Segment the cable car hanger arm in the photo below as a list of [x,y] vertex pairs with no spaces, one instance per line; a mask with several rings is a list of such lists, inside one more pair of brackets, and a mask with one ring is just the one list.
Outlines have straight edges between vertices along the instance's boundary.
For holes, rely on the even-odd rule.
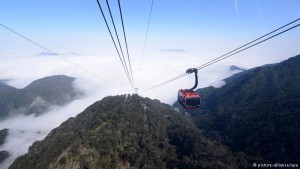
[[192,90],[196,89],[196,88],[198,84],[198,74],[197,76],[198,70],[195,68],[190,68],[186,70],[186,73],[191,74],[191,73],[195,73],[195,82],[194,86],[190,89],[188,90],[194,91]]

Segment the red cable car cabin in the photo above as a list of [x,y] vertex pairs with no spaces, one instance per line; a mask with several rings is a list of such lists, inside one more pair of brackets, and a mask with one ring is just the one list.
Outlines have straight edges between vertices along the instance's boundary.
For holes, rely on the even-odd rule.
[[195,92],[192,90],[188,90],[180,89],[178,92],[178,100],[181,105],[185,108],[188,109],[199,108],[201,104],[201,99],[199,95]]
[[195,85],[190,89],[180,89],[178,92],[178,99],[179,103],[184,107],[182,108],[188,109],[192,109],[199,108],[201,105],[201,99],[199,95],[194,91],[192,90],[196,89],[196,88],[198,84],[198,78],[197,74],[198,72],[196,68],[191,68],[187,70],[186,73],[191,74],[191,73],[195,73]]

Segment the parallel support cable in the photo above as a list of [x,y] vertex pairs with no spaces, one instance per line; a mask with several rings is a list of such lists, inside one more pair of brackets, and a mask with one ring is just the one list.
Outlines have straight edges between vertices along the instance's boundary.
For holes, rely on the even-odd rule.
[[[258,38],[252,41],[233,50],[227,53],[208,62],[196,68],[198,70],[202,69],[220,61],[237,54],[248,49],[253,47],[264,42],[282,34],[291,30],[299,26],[300,26],[300,24],[298,24],[289,28],[286,29],[274,35],[270,36],[269,35],[270,35],[292,24],[300,20],[300,18],[297,19],[285,25]],[[168,83],[178,79],[187,75],[187,73],[184,73],[169,80],[154,86],[146,89],[143,91],[147,91],[156,88],[160,86]],[[267,37],[268,35],[269,37]],[[268,38],[265,38],[266,37]],[[264,38],[266,39],[263,39]],[[259,40],[261,41],[258,41]],[[255,42],[257,43],[254,43]]]
[[300,26],[300,24],[298,24],[294,26],[287,29],[276,34],[272,36],[262,40],[254,44],[242,49],[231,54],[224,57],[220,58],[217,60],[215,60],[215,61],[208,64],[207,63],[201,66],[197,67],[197,70],[199,70],[209,66],[220,61],[232,56],[237,54],[241,52],[257,45],[264,42],[277,36],[286,32],[299,26]]
[[121,57],[118,49],[112,34],[107,21],[102,8],[100,3],[99,0],[97,0],[98,5],[104,20],[107,28],[111,37],[111,38],[113,42],[119,58],[122,64],[122,66],[129,81],[131,86],[132,86],[133,89],[133,86],[130,79],[127,71],[126,70],[125,66]]
[[106,0],[106,3],[109,11],[110,17],[111,18],[115,33],[115,35],[116,35],[119,46],[123,59],[123,60],[125,64],[126,71],[129,77],[131,85],[133,86],[131,87],[135,87],[133,85],[133,83],[131,79],[133,78],[130,78],[130,74],[129,73],[128,68],[124,55],[123,51],[119,38],[115,24],[112,14],[109,4],[108,0]]
[[198,68],[207,65],[205,64],[210,64],[210,62],[214,62],[214,61],[219,59],[238,50],[243,48],[255,42],[268,36],[276,32],[281,29],[286,27],[300,20],[300,18],[297,19],[285,25],[270,32],[252,41],[237,48],[225,54],[210,61],[198,67]]
[[134,87],[134,81],[132,72],[132,68],[130,58],[128,47],[127,39],[126,36],[124,23],[123,18],[121,6],[120,0],[118,0],[119,9],[122,23],[123,33],[126,46],[127,55],[129,64],[130,72],[132,80],[133,85]]
[[150,11],[149,17],[148,20],[146,34],[143,47],[142,56],[139,68],[138,81],[139,82],[140,77],[141,69],[143,62],[144,56],[146,45],[147,40],[148,36],[149,28],[151,19],[152,13],[153,8],[154,0],[152,0]]

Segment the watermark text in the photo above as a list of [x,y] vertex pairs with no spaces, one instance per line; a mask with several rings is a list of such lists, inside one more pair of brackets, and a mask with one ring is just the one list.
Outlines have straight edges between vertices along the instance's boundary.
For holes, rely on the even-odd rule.
[[299,166],[298,164],[292,163],[253,163],[253,167],[258,168],[278,168],[276,167],[281,168],[298,168]]

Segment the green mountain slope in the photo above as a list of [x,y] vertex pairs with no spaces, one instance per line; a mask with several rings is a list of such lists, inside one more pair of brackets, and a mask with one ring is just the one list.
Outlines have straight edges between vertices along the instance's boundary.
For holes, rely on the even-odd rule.
[[5,93],[11,92],[17,90],[16,88],[9,86],[3,83],[2,84],[0,80],[0,95],[1,95]]
[[37,115],[48,109],[50,105],[62,105],[72,100],[81,94],[74,88],[72,83],[76,79],[62,75],[55,75],[57,76],[46,77],[35,81],[30,84],[26,87],[22,89],[16,89],[6,85],[1,85],[0,88],[7,88],[6,92],[0,92],[0,119],[4,119],[11,115],[23,113],[28,114],[35,114]]
[[0,146],[3,145],[8,134],[9,129],[5,129],[7,128],[0,130]]
[[[0,130],[0,146],[1,146],[5,143],[6,139],[6,138],[8,135],[8,133],[9,129],[4,129]],[[2,151],[4,150],[0,151],[0,163],[4,161],[5,159],[9,157],[9,152],[7,151]]]
[[100,101],[93,104],[75,118],[71,118],[55,129],[42,141],[35,142],[29,149],[29,153],[20,157],[10,166],[10,169],[37,169],[46,168],[50,169],[54,168],[59,169],[82,168],[88,169],[109,168],[176,168],[180,169],[193,168],[237,168],[241,167],[228,148],[205,138],[200,130],[185,116],[173,110],[173,108],[156,100],[145,99],[136,95],[130,96],[121,96],[107,97]]
[[277,64],[263,66],[240,73],[230,78],[226,79],[226,85],[218,89],[210,87],[196,91],[203,97],[204,104],[202,108],[194,111],[188,111],[199,128],[204,130],[205,134],[210,138],[218,141],[230,147],[232,151],[238,152],[240,151],[254,157],[273,162],[300,162],[300,147],[299,143],[300,137],[300,125],[299,121],[300,117],[300,55],[299,55]]

